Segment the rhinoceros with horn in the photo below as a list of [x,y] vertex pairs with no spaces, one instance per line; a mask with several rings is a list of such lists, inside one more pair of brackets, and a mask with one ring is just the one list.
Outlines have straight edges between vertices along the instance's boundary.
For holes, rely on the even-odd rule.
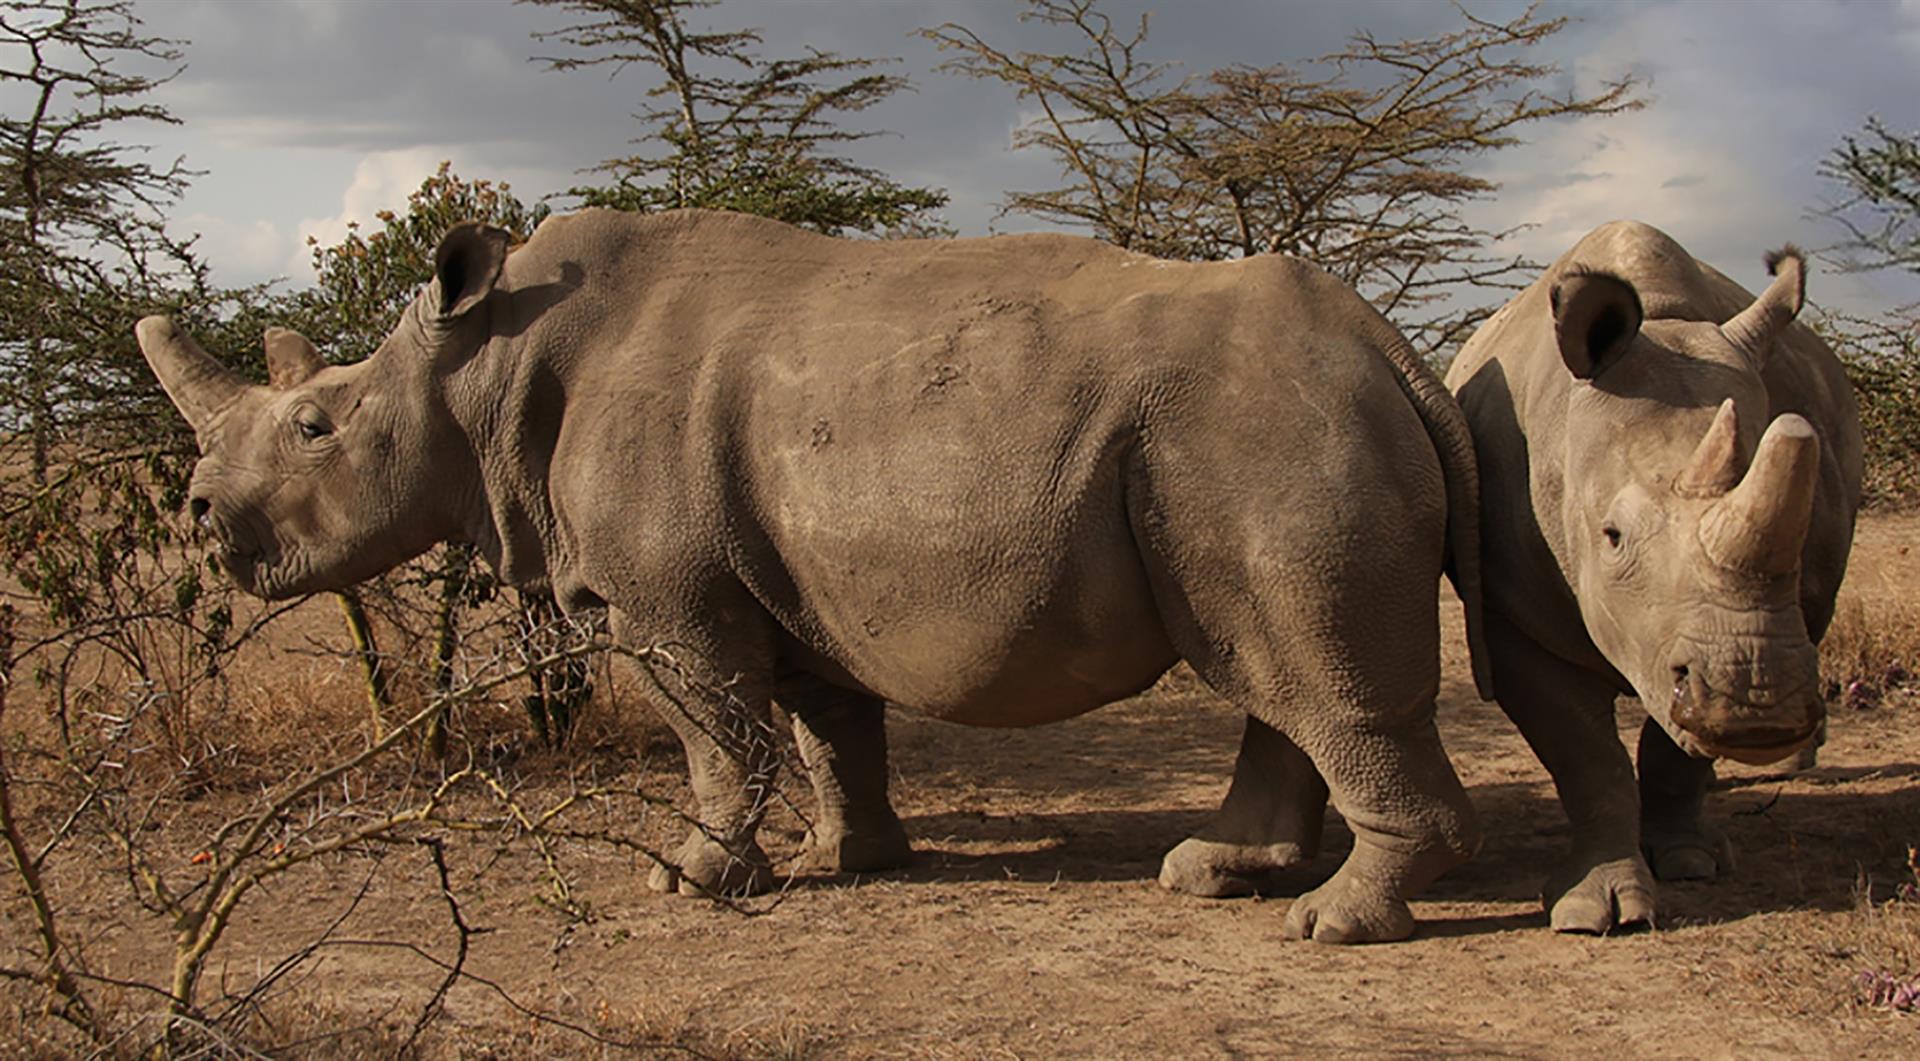
[[[1804,298],[1804,261],[1791,247],[1768,257],[1775,278],[1757,298],[1648,225],[1616,221],[1587,235],[1471,337],[1447,375],[1472,425],[1480,463],[1488,641],[1498,698],[1550,772],[1574,826],[1573,853],[1544,891],[1555,929],[1598,932],[1655,916],[1654,878],[1711,878],[1731,854],[1701,814],[1714,756],[1763,764],[1790,756],[1813,740],[1824,719],[1815,646],[1833,615],[1860,496],[1862,442],[1852,391],[1833,352],[1796,318]],[[1636,695],[1648,713],[1639,742],[1639,781],[1615,730],[1615,695]]]
[[473,542],[510,584],[546,584],[566,609],[610,608],[616,638],[676,643],[702,668],[667,716],[685,746],[701,823],[651,885],[684,893],[752,891],[771,882],[756,836],[772,754],[764,738],[731,755],[727,735],[759,732],[775,699],[787,710],[819,801],[813,856],[842,871],[901,865],[910,846],[889,799],[883,701],[982,726],[1024,726],[1066,718],[1145,689],[1180,658],[1249,716],[1231,787],[1216,818],[1165,857],[1164,884],[1221,895],[1313,854],[1329,794],[1357,835],[1354,851],[1332,878],[1291,905],[1286,932],[1329,942],[1397,939],[1413,929],[1406,898],[1477,847],[1477,825],[1433,725],[1439,674],[1436,581],[1449,554],[1466,600],[1477,610],[1476,482],[1469,434],[1451,397],[1386,320],[1325,271],[1281,255],[1210,266],[1156,261],[1090,240],[1047,235],[952,241],[848,242],[745,216],[692,211],[638,216],[592,211],[549,221],[510,256],[505,232],[470,224],[450,230],[436,252],[436,275],[380,348],[362,363],[331,367],[298,335],[268,332],[269,385],[247,385],[164,318],[139,324],[140,347],[200,442],[189,498],[238,584],[268,598],[347,586],[450,538]]

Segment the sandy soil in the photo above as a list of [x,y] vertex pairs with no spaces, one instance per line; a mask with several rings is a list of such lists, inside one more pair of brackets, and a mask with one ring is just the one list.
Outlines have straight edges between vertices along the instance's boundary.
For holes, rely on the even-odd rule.
[[[566,865],[596,916],[574,924],[540,903],[537,867],[520,855],[492,864],[484,851],[461,852],[454,867],[476,935],[467,968],[496,982],[521,1003],[621,1038],[642,1034],[731,1055],[895,1057],[1312,1057],[1325,1056],[1920,1057],[1920,1018],[1855,1007],[1851,983],[1870,958],[1858,882],[1885,897],[1920,837],[1920,707],[1910,701],[1837,714],[1818,768],[1799,774],[1732,766],[1709,804],[1741,854],[1732,880],[1663,886],[1660,929],[1603,938],[1555,935],[1546,928],[1536,891],[1567,840],[1564,821],[1545,775],[1499,710],[1472,697],[1456,629],[1451,631],[1440,719],[1448,747],[1489,831],[1485,851],[1414,904],[1420,931],[1407,943],[1347,949],[1281,940],[1287,898],[1333,872],[1350,841],[1335,819],[1323,854],[1267,899],[1207,901],[1165,892],[1154,881],[1161,855],[1194,828],[1223,794],[1241,723],[1183,670],[1146,695],[1068,723],[1027,731],[979,731],[894,715],[895,795],[920,857],[912,870],[863,880],[800,876],[770,913],[747,917],[699,901],[650,895],[631,856],[585,853]],[[439,978],[430,964],[392,948],[327,949],[298,988],[333,1012],[406,1026]],[[221,958],[232,975],[256,970],[335,915],[360,879],[350,863],[260,895]],[[602,1046],[522,1016],[484,985],[464,983],[449,998],[438,1049],[461,1054],[594,1053]],[[450,957],[446,911],[418,857],[387,878],[340,930],[344,937],[413,941]],[[1847,593],[1875,600],[1920,588],[1920,519],[1883,517],[1863,525]],[[675,751],[661,747],[648,765],[657,788],[685,796]],[[111,949],[138,912],[102,910],[96,948]],[[776,859],[799,851],[800,825],[786,818],[765,834]],[[1622,734],[1638,730],[1638,708],[1622,705]]]

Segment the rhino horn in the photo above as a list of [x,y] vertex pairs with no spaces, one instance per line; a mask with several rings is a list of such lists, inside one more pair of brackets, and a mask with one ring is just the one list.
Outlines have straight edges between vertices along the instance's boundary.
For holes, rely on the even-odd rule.
[[1575,270],[1560,278],[1550,290],[1555,339],[1568,370],[1576,377],[1590,380],[1630,347],[1643,322],[1643,310],[1636,289],[1624,280],[1605,273]]
[[302,335],[289,329],[271,327],[265,330],[264,343],[270,385],[277,389],[300,385],[327,364],[314,345]]
[[191,426],[198,430],[216,413],[241,394],[248,385],[244,379],[209,355],[171,319],[163,316],[149,316],[136,324],[136,335],[143,354],[169,397]]
[[1683,496],[1702,498],[1721,496],[1734,489],[1739,483],[1745,468],[1744,456],[1739,436],[1739,426],[1734,399],[1728,398],[1721,403],[1710,426],[1675,483],[1675,490]]
[[1764,292],[1747,308],[1722,326],[1722,333],[1758,369],[1763,369],[1775,337],[1793,321],[1803,306],[1805,295],[1805,274],[1803,253],[1797,248],[1789,245],[1767,255],[1767,270],[1776,277]]
[[1701,540],[1709,559],[1723,567],[1768,576],[1786,575],[1797,569],[1810,523],[1817,480],[1820,445],[1816,431],[1808,421],[1797,414],[1784,414],[1773,421],[1759,444],[1750,468],[1737,486],[1707,511],[1700,527]]

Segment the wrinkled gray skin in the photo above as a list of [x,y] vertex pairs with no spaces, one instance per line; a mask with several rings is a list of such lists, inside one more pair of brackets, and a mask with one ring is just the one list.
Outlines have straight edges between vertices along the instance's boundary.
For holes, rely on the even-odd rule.
[[[1815,644],[1827,627],[1845,567],[1860,495],[1861,440],[1852,390],[1830,349],[1795,318],[1804,298],[1804,263],[1791,248],[1769,258],[1777,277],[1758,299],[1648,225],[1617,221],[1589,234],[1472,336],[1447,375],[1471,422],[1480,462],[1488,640],[1498,698],[1552,774],[1573,828],[1573,853],[1544,890],[1555,929],[1596,933],[1655,917],[1655,878],[1706,878],[1731,868],[1725,840],[1701,818],[1716,755],[1752,763],[1776,762],[1810,746],[1823,722]],[[1636,695],[1649,714],[1640,737],[1640,783],[1614,728],[1617,694]]]
[[814,857],[831,869],[872,871],[905,863],[909,841],[888,800],[883,701],[970,725],[1023,726],[1067,718],[1144,689],[1181,657],[1249,716],[1242,750],[1220,814],[1165,858],[1162,882],[1198,894],[1229,895],[1314,854],[1329,793],[1358,838],[1334,878],[1292,904],[1285,931],[1324,941],[1388,940],[1412,931],[1407,897],[1476,849],[1479,832],[1432,721],[1439,673],[1435,582],[1448,552],[1477,622],[1476,488],[1467,429],[1447,391],[1367,303],[1317,268],[1282,256],[1206,266],[1158,262],[1085,239],[1043,236],[935,242],[836,241],[746,216],[692,212],[644,216],[590,212],[549,222],[509,257],[503,232],[462,225],[438,249],[438,276],[366,362],[329,368],[298,335],[268,332],[271,387],[244,386],[163,318],[140,323],[140,345],[203,449],[190,494],[239,585],[271,598],[351,585],[449,538],[473,541],[511,584],[548,584],[567,609],[610,606],[618,638],[673,643],[712,683],[734,677],[735,701],[667,683],[685,709],[665,712],[685,745],[702,823],[651,885],[684,893],[764,889],[771,875],[754,838],[773,755],[763,730],[774,699],[788,712],[819,800]]

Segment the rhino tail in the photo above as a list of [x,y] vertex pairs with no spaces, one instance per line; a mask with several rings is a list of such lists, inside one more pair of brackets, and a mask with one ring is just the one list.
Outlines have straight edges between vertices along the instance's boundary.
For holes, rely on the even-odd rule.
[[1447,505],[1447,540],[1445,570],[1463,604],[1468,646],[1475,687],[1482,701],[1495,699],[1490,653],[1486,641],[1480,534],[1481,507],[1477,457],[1465,414],[1438,374],[1422,359],[1396,327],[1380,317],[1383,334],[1380,349],[1395,368],[1405,391],[1427,430],[1440,461],[1445,481]]

